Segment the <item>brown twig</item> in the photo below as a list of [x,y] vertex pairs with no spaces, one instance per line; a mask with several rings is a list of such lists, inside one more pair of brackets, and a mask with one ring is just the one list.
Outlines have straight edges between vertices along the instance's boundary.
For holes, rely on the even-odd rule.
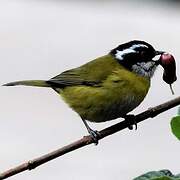
[[[14,168],[8,170],[0,174],[0,180],[1,180],[22,172],[26,170],[31,170],[47,162],[65,154],[72,151],[87,145],[94,143],[92,138],[90,137],[92,136],[84,136],[83,138],[70,144],[59,149],[51,152],[42,156],[29,161],[22,164]],[[149,109],[133,117],[133,119],[131,118],[130,117],[131,121],[126,120],[99,131],[99,140],[104,138],[130,126],[131,125],[133,125],[134,121],[138,123],[149,118],[155,117],[157,115],[163,112],[180,104],[180,97],[179,97],[172,100],[157,106]]]

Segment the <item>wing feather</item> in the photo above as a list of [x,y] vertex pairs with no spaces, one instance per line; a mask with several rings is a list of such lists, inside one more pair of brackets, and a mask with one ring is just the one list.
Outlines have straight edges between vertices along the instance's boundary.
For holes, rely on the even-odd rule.
[[115,67],[117,67],[119,64],[115,61],[111,55],[107,55],[96,59],[90,62],[85,64],[80,67],[69,70],[62,73],[54,77],[47,81],[52,87],[63,88],[67,86],[83,85],[90,86],[101,86],[101,83],[111,74]]

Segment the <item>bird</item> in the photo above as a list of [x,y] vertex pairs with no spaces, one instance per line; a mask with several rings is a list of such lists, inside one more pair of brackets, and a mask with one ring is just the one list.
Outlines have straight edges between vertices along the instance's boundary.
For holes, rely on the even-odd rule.
[[[147,94],[150,87],[152,77],[159,64],[157,60],[153,60],[154,57],[163,54],[165,51],[158,51],[150,44],[141,40],[132,40],[119,45],[104,55],[88,62],[76,68],[67,70],[56,76],[48,80],[27,80],[11,82],[3,85],[4,86],[14,86],[19,85],[43,87],[49,87],[56,91],[69,106],[71,108],[78,113],[89,133],[94,141],[95,144],[98,144],[98,131],[94,130],[88,125],[87,121],[99,123],[125,117],[142,102]],[[132,130],[132,127],[128,128]]]

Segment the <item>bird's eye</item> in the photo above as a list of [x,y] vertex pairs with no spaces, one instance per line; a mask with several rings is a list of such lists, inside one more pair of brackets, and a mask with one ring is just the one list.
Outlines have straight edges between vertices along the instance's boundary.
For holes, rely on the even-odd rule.
[[142,51],[139,53],[143,56],[147,53],[144,51]]
[[145,51],[141,51],[140,53],[141,57],[148,57],[150,55],[149,52]]

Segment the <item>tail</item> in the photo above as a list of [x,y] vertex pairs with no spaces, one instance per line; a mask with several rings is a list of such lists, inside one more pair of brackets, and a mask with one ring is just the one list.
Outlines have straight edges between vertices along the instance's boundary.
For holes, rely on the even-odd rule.
[[2,85],[5,86],[14,86],[19,85],[30,86],[45,87],[51,87],[51,85],[46,82],[48,81],[40,80],[26,80],[24,81],[20,81],[12,82]]

